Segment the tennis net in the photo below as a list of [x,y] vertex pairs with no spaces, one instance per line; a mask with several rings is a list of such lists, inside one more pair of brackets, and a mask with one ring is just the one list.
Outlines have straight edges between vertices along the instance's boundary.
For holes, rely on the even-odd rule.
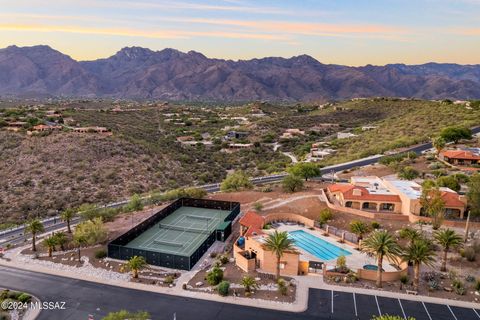
[[197,233],[209,234],[213,232],[210,230],[197,228],[187,227],[183,227],[175,225],[161,224],[159,224],[159,227],[163,229],[171,230],[182,231]]

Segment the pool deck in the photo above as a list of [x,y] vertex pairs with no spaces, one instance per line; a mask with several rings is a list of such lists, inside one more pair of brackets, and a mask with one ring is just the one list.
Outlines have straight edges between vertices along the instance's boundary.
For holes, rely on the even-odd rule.
[[[311,230],[307,228],[297,225],[290,225],[282,224],[275,230],[281,231],[285,231],[290,232],[298,230],[302,230],[315,236],[338,247],[346,250],[352,253],[346,257],[347,265],[350,269],[362,269],[364,265],[370,264],[377,265],[377,263],[375,259],[357,250],[353,247],[345,243],[340,243],[336,241],[333,237],[327,237],[322,235],[322,232],[315,230]],[[336,263],[336,259],[328,260],[323,260],[313,255],[298,247],[297,248],[301,255],[301,260],[308,261],[319,261],[323,262],[327,265],[327,269],[335,267]],[[386,271],[397,271],[393,266],[389,265],[387,261],[384,261],[383,269]]]

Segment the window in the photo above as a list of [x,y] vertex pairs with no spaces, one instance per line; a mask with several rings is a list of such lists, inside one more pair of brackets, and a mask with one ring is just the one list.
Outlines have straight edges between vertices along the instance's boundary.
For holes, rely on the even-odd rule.
[[286,265],[286,263],[285,262],[281,262],[279,265],[280,270],[281,269],[285,269]]
[[347,201],[345,204],[345,207],[351,208],[352,206],[352,202],[351,201]]

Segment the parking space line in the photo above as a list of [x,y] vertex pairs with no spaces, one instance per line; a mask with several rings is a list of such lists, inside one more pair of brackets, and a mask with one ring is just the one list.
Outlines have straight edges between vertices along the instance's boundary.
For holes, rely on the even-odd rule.
[[333,301],[334,297],[333,290],[331,290],[331,312],[333,315],[334,311],[334,303]]
[[422,300],[422,303],[427,314],[430,320],[432,320],[432,319],[424,302]]
[[383,316],[382,315],[379,305],[377,296],[375,296],[375,299],[377,306],[379,314],[379,316]]
[[402,305],[401,302],[401,301],[398,297],[398,301],[403,315],[404,319],[408,319],[407,318]]
[[447,305],[448,308],[452,314],[455,320],[458,320],[456,316],[453,312],[449,305]]
[[353,292],[354,310],[355,308],[355,316],[358,317],[357,307],[356,302],[355,292]]
[[477,309],[472,308],[472,309],[479,319],[480,319],[480,315],[479,314],[476,310]]

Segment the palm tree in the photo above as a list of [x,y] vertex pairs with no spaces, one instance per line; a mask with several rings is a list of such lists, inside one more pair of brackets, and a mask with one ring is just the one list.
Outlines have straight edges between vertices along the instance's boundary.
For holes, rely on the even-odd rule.
[[442,149],[445,147],[446,143],[445,139],[441,137],[437,137],[432,139],[432,146],[436,149],[437,155],[438,156]]
[[252,277],[248,275],[247,275],[245,276],[244,276],[241,282],[245,289],[245,293],[250,293],[252,289],[254,289],[258,288],[258,285],[255,279]]
[[435,260],[434,256],[435,256],[434,250],[432,248],[430,241],[424,239],[420,239],[412,242],[406,249],[402,255],[402,258],[406,261],[413,264],[414,270],[414,289],[418,290],[420,270],[421,263],[430,266],[431,266]]
[[437,243],[443,247],[443,255],[442,260],[441,271],[447,271],[446,265],[447,263],[447,256],[450,248],[456,248],[462,246],[462,238],[460,235],[456,234],[454,230],[448,229],[442,229],[434,233],[434,238]]
[[55,250],[55,246],[57,245],[57,239],[56,237],[52,235],[44,240],[44,244],[48,247],[48,256],[51,257],[52,257],[52,251]]
[[61,213],[61,218],[67,223],[67,227],[68,233],[72,233],[71,227],[70,222],[71,224],[71,220],[76,214],[75,210],[72,208],[68,208]]
[[133,256],[133,257],[129,259],[125,265],[125,267],[131,271],[132,273],[132,277],[134,278],[138,278],[138,272],[146,266],[147,264],[144,258],[140,256]]
[[369,228],[364,222],[355,220],[350,223],[350,229],[352,233],[356,234],[359,240],[363,239],[363,235],[364,235],[369,232]]
[[78,257],[78,261],[82,260],[81,259],[81,246],[84,245],[88,244],[88,240],[84,234],[80,233],[75,233],[74,236],[73,241],[74,243],[77,247]]
[[374,232],[367,238],[362,242],[362,251],[366,252],[368,255],[373,256],[377,259],[377,279],[376,283],[377,287],[382,287],[382,276],[383,258],[385,257],[392,261],[396,261],[401,254],[401,249],[397,242],[391,234],[384,230],[380,230]]
[[409,240],[409,244],[413,242],[414,241],[421,239],[423,236],[419,231],[409,227],[405,227],[401,229],[399,233],[400,238]]
[[287,232],[278,232],[276,229],[273,234],[269,234],[265,242],[265,248],[275,254],[277,260],[276,271],[276,279],[278,280],[280,277],[280,261],[282,257],[287,251],[294,250],[293,240],[289,238]]
[[36,235],[44,231],[44,227],[42,223],[37,219],[33,219],[26,224],[25,231],[27,233],[31,233],[32,235],[32,251],[36,251]]
[[64,251],[65,249],[65,245],[68,241],[66,234],[62,232],[59,232],[55,234],[56,240],[57,240],[57,244],[60,245],[61,250]]

